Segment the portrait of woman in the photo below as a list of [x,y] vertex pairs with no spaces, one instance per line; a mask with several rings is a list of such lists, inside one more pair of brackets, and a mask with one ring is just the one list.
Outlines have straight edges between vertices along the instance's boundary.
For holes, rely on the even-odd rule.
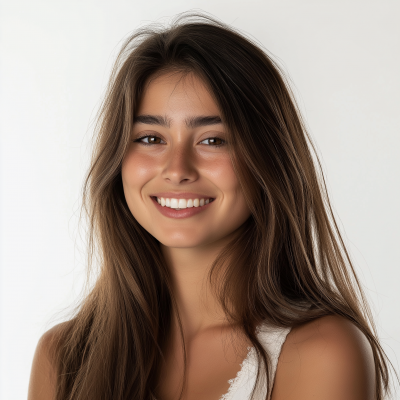
[[391,365],[377,336],[372,315],[332,211],[320,163],[284,72],[260,46],[228,25],[206,15],[185,13],[167,27],[149,25],[136,31],[125,42],[116,61],[98,119],[96,140],[84,188],[84,209],[89,220],[91,257],[100,259],[100,270],[91,289],[71,319],[55,326],[41,337],[33,360],[28,400],[151,400],[335,400],[382,400],[387,394]]

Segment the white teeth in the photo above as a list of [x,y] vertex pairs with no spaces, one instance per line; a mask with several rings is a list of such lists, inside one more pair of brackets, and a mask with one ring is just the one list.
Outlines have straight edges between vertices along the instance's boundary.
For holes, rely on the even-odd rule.
[[188,208],[203,206],[207,204],[208,204],[213,200],[209,198],[207,199],[186,199],[166,198],[162,198],[164,197],[158,198],[157,196],[157,202],[163,207],[167,207],[179,210],[183,209]]
[[170,201],[170,207],[173,208],[179,208],[178,205],[178,200],[174,198],[173,197]]
[[187,203],[185,199],[179,199],[178,204],[178,208],[182,209],[187,207],[186,203]]

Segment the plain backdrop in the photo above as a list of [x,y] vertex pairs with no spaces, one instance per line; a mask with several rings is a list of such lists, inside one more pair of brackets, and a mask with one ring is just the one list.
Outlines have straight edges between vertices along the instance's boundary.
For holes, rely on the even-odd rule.
[[94,118],[106,86],[112,63],[123,40],[135,29],[149,22],[168,22],[170,17],[190,9],[203,10],[232,25],[264,46],[291,77],[294,91],[321,159],[334,209],[360,278],[371,304],[383,346],[395,366],[399,369],[400,351],[400,109],[400,2],[392,0],[320,0],[316,1],[300,0],[229,1],[219,0],[129,0],[7,0],[0,4],[1,107],[0,222],[0,400],[26,399],[32,357],[38,340],[42,333],[64,318],[63,311],[73,304],[80,292],[85,274],[85,248],[78,226],[81,188],[88,161]]

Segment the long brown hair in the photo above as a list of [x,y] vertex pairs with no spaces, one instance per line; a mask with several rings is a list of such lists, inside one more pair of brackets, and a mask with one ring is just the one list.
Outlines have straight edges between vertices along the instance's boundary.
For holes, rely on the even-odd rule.
[[[89,222],[89,264],[93,253],[99,255],[100,267],[97,279],[72,319],[60,326],[55,355],[58,371],[57,400],[154,399],[158,371],[163,358],[163,340],[169,328],[175,304],[168,271],[157,240],[136,221],[126,204],[121,179],[121,165],[130,143],[135,113],[147,82],[153,75],[172,70],[196,74],[205,82],[220,108],[223,120],[228,128],[232,162],[251,213],[238,235],[219,255],[209,276],[230,321],[239,324],[255,348],[260,362],[268,369],[270,359],[256,336],[256,327],[263,321],[282,327],[293,327],[329,314],[341,315],[351,321],[364,333],[373,350],[376,375],[376,398],[381,400],[388,388],[388,362],[377,338],[372,318],[332,212],[319,162],[285,77],[278,65],[255,43],[221,22],[204,15],[185,13],[174,20],[168,28],[154,25],[138,30],[125,42],[115,64],[106,96],[99,115],[92,161],[84,187],[84,206]],[[229,268],[221,268],[230,259]]]

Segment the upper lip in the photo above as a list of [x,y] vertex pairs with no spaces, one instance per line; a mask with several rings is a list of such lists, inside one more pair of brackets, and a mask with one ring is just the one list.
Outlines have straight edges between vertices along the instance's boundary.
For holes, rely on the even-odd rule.
[[186,199],[208,199],[215,198],[212,196],[203,194],[195,193],[182,192],[180,193],[167,192],[163,192],[161,193],[152,194],[149,196],[154,197],[156,197],[161,198],[161,197],[165,198]]

